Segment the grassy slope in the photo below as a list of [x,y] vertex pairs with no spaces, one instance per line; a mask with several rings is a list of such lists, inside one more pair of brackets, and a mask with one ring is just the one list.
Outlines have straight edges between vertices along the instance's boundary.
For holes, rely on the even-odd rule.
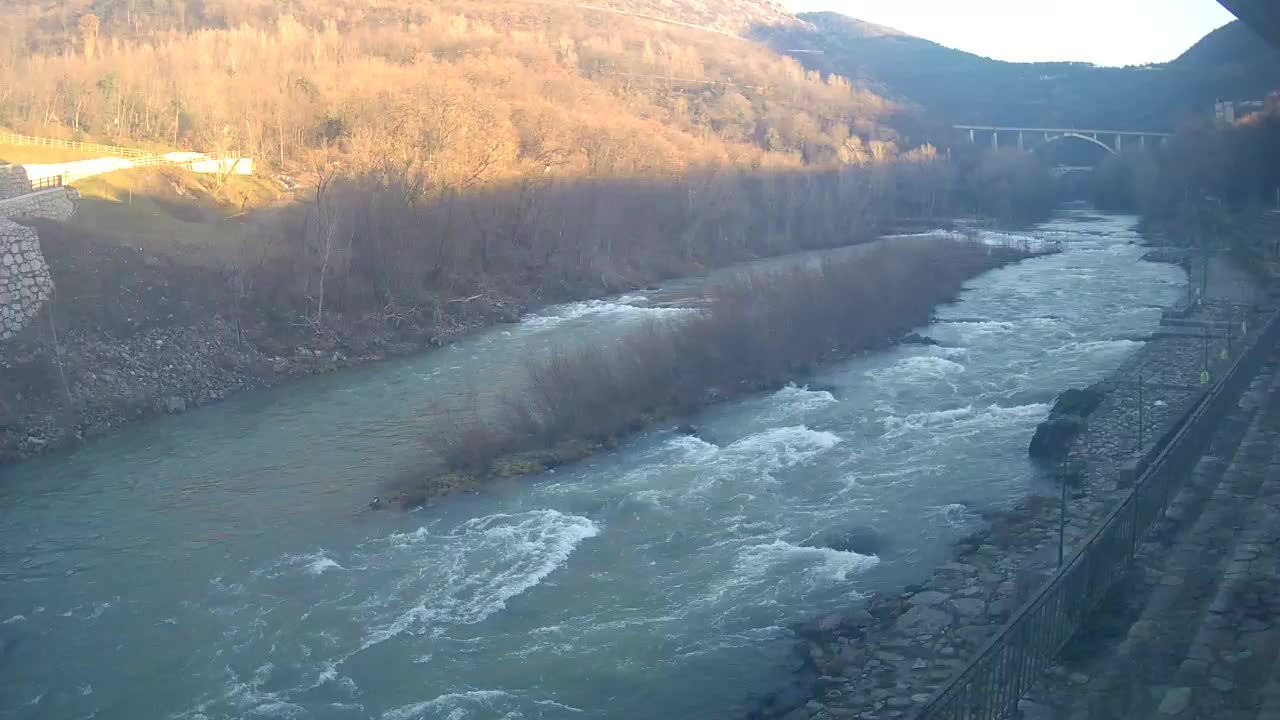
[[[248,212],[280,202],[282,193],[270,179],[250,176],[230,176],[219,188],[216,177],[168,168],[144,168],[118,171],[85,179],[71,184],[81,193],[82,201],[70,225],[90,231],[102,241],[147,250],[200,265],[214,262],[238,242],[243,228],[241,221]],[[95,159],[99,154],[73,150],[31,146],[0,145],[0,161],[15,164],[43,164]]]

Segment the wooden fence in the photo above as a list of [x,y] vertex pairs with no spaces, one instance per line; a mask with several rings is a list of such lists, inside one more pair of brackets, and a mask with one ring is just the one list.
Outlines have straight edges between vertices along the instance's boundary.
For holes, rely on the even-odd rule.
[[126,158],[140,158],[154,156],[152,152],[140,149],[64,140],[30,136],[8,132],[0,132],[0,144],[45,147],[76,150],[92,153],[101,153],[105,156],[112,156]]

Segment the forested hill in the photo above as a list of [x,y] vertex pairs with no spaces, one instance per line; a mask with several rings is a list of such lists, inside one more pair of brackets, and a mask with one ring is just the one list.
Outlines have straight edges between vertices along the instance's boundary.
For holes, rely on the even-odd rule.
[[582,5],[536,0],[116,0],[57,2],[0,0],[0,125],[34,134],[87,136],[120,144],[149,141],[206,150],[239,149],[269,168],[309,165],[336,155],[356,171],[411,154],[419,166],[432,168],[432,182],[463,187],[532,173],[580,176],[659,175],[720,166],[767,168],[854,164],[898,151],[894,104],[839,77],[806,71],[798,62],[734,34],[795,21],[769,0],[685,2],[670,0],[605,0]]
[[1122,68],[1096,67],[1086,63],[1011,63],[990,59],[833,13],[800,14],[803,25],[758,27],[757,36],[820,71],[842,73],[887,96],[908,99],[925,108],[925,116],[956,122],[1035,126],[1063,126],[1152,129],[1172,129],[1190,117],[1207,117],[1216,100],[1252,100],[1280,87],[1280,55],[1238,21],[1211,33],[1180,57],[1168,63]]

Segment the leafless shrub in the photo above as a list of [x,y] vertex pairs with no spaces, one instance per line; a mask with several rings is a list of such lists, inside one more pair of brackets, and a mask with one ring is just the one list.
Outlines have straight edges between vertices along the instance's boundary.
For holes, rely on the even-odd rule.
[[964,282],[980,272],[1026,256],[1017,248],[990,248],[967,243],[941,242],[931,244],[887,245],[853,256],[780,271],[746,273],[713,289],[708,311],[670,322],[652,321],[630,332],[607,348],[595,345],[532,359],[526,366],[527,382],[499,399],[497,418],[486,424],[478,411],[457,425],[458,430],[432,440],[450,470],[484,474],[499,455],[550,448],[568,440],[598,443],[635,430],[653,419],[686,413],[698,407],[711,389],[722,398],[777,385],[805,373],[820,363],[889,342],[928,320],[934,306],[957,295]]

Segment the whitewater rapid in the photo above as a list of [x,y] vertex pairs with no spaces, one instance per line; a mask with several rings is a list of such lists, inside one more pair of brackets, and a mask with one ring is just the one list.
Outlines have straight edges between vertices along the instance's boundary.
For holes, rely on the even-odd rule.
[[[448,410],[518,381],[517,364],[531,353],[608,340],[646,320],[678,317],[697,310],[657,306],[655,292],[555,307],[426,356],[308,381],[139,426],[70,454],[8,468],[0,488],[0,716],[20,718],[59,717],[482,719],[514,718],[696,719],[737,716],[783,683],[795,668],[791,626],[919,579],[948,557],[949,543],[978,526],[983,511],[1013,504],[1039,483],[1026,460],[1025,443],[1061,388],[1096,381],[1123,362],[1159,322],[1159,306],[1179,298],[1186,281],[1176,268],[1143,262],[1134,220],[1075,210],[1042,228],[1064,239],[1065,253],[1016,264],[977,278],[921,332],[940,345],[906,345],[852,359],[797,385],[709,408],[692,419],[697,437],[661,426],[581,463],[406,514],[361,511],[384,478],[413,466],[424,437],[448,422]],[[664,288],[666,295],[696,295],[697,279]]]

